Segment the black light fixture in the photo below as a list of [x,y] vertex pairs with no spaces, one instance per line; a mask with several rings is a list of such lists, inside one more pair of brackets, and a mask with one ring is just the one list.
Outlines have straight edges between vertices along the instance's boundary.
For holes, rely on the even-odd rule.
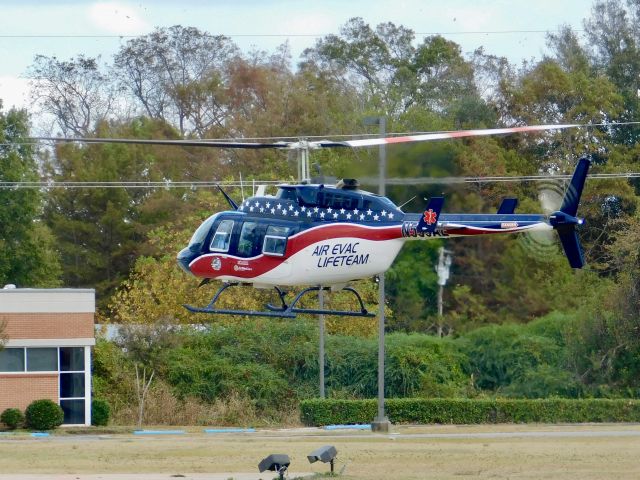
[[262,460],[258,466],[260,474],[261,473],[267,470],[277,472],[279,476],[280,480],[283,480],[286,472],[290,463],[290,459],[288,455],[284,454],[271,454]]
[[320,461],[324,463],[330,463],[331,471],[332,475],[334,472],[334,462],[337,455],[337,451],[334,446],[326,445],[315,450],[308,455],[307,456],[309,463],[315,463],[316,461]]

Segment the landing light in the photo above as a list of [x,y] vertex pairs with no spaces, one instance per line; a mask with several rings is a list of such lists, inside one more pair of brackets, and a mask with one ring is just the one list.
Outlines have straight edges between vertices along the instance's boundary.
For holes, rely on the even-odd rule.
[[280,480],[283,480],[286,472],[290,464],[290,459],[288,455],[284,454],[272,454],[261,460],[258,466],[260,474],[261,473],[267,470],[277,472],[279,476]]
[[308,455],[307,456],[309,463],[313,463],[317,461],[320,461],[324,463],[330,463],[331,471],[332,475],[334,472],[334,467],[335,459],[337,455],[337,451],[335,447],[327,445],[319,448],[315,450]]

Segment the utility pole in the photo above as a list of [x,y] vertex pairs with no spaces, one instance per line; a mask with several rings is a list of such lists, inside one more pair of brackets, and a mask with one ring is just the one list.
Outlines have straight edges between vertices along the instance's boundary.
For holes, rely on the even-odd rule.
[[[385,413],[384,401],[385,337],[385,282],[384,273],[379,274],[379,311],[378,334],[379,338],[378,353],[378,406],[377,415],[371,425],[373,431],[380,432],[388,432],[390,429],[390,423]],[[386,145],[382,144],[379,147],[379,195],[384,196],[386,193],[385,182],[386,184]],[[386,118],[382,116],[378,117],[367,117],[363,120],[365,125],[378,125],[380,137],[386,137]]]
[[[319,386],[320,398],[325,399],[325,318],[323,314],[319,314]],[[324,309],[324,292],[322,288],[319,289],[318,295],[320,311]]]

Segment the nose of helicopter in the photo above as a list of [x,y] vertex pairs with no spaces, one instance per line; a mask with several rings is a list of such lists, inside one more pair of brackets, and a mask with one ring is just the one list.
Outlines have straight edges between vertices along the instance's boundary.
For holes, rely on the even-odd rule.
[[177,256],[177,262],[180,267],[188,274],[193,274],[190,270],[189,266],[195,255],[188,246],[179,252]]

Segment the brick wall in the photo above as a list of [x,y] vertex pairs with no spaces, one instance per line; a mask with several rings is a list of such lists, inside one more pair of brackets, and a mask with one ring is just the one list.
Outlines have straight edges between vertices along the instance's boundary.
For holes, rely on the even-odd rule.
[[58,404],[58,373],[52,373],[42,374],[35,373],[31,374],[0,374],[0,413],[7,408],[20,408],[23,412],[32,401],[42,399],[50,399]]
[[5,334],[10,340],[27,339],[55,339],[78,338],[94,338],[94,313],[0,313],[0,323],[5,322]]

